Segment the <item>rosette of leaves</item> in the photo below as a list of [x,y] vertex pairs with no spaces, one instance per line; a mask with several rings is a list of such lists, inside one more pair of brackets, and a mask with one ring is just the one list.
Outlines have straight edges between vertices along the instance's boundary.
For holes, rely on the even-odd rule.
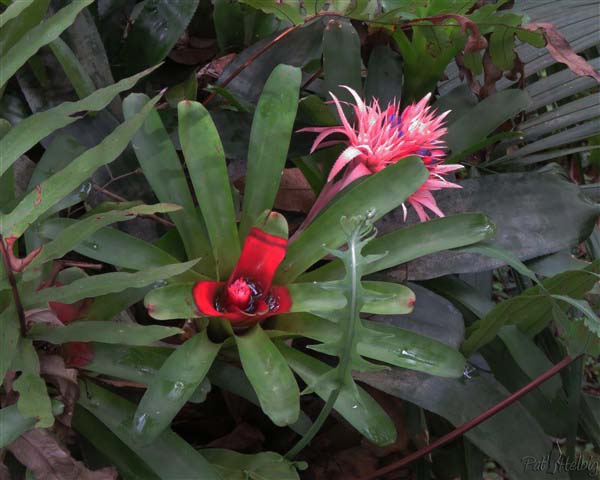
[[[202,258],[183,274],[164,279],[164,284],[157,289],[133,288],[94,300],[94,308],[114,312],[144,297],[151,316],[158,321],[195,319],[197,334],[175,349],[107,344],[103,342],[89,342],[81,370],[149,385],[135,413],[128,407],[128,434],[108,425],[125,444],[156,445],[186,402],[200,399],[208,381],[238,394],[241,390],[278,425],[289,425],[298,432],[305,432],[311,422],[300,412],[298,387],[292,371],[304,379],[317,378],[328,366],[299,351],[274,344],[273,337],[304,336],[334,345],[339,329],[322,315],[334,316],[349,304],[339,281],[344,275],[340,259],[329,260],[327,250],[342,247],[347,237],[338,226],[339,219],[363,213],[366,203],[375,210],[373,221],[400,205],[428,175],[417,158],[397,163],[342,193],[288,248],[273,283],[287,287],[292,301],[290,311],[274,317],[274,328],[269,321],[245,331],[233,331],[227,322],[200,314],[194,303],[191,289],[198,280],[226,280],[240,256],[240,247],[253,224],[275,229],[284,237],[288,229],[283,215],[268,215],[273,224],[265,226],[265,212],[271,210],[285,163],[298,103],[300,73],[297,68],[281,65],[270,75],[254,113],[248,153],[248,167],[238,227],[237,197],[229,182],[221,140],[208,111],[198,102],[184,101],[179,104],[179,137],[198,207],[194,203],[183,168],[157,112],[152,112],[132,140],[140,165],[160,201],[181,205],[183,209],[169,213],[175,227],[154,245],[113,229],[101,228],[73,248],[84,255],[122,269],[137,271],[164,266],[175,258],[180,260]],[[389,254],[365,264],[364,273],[374,273],[430,252],[475,243],[494,234],[494,227],[483,214],[463,214],[388,233],[370,243],[364,251],[369,255]],[[447,377],[462,376],[464,359],[457,351],[437,341],[404,330],[371,322],[355,346],[360,354],[374,360]],[[395,434],[389,420],[367,393],[356,388],[335,405],[337,411],[372,441],[381,444],[392,442]],[[415,295],[405,286],[388,282],[364,281],[361,311],[380,314],[401,314],[411,311]],[[79,221],[56,217],[45,222],[38,231],[43,238],[56,238]],[[148,99],[135,94],[124,101],[125,118],[133,118]],[[225,361],[240,358],[243,372]],[[322,385],[314,391],[326,396],[328,387]],[[324,265],[310,273],[305,272],[320,261]],[[233,377],[240,379],[237,385],[230,382]],[[359,403],[370,408],[354,408]],[[95,311],[86,315],[90,321]]]

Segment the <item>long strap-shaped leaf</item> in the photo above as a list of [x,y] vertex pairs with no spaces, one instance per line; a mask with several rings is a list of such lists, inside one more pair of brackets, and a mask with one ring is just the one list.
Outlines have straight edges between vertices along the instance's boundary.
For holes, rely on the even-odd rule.
[[277,426],[291,425],[298,420],[300,412],[299,399],[300,395],[297,383],[291,370],[283,356],[260,325],[256,325],[248,332],[243,335],[237,335],[235,338],[243,368],[258,397],[262,409]]
[[191,179],[206,226],[216,262],[217,271],[219,279],[225,279],[231,273],[240,253],[240,249],[232,194],[228,176],[223,148],[218,132],[208,112],[200,103],[184,100],[178,106],[180,140]]
[[[211,248],[205,233],[201,217],[194,204],[180,160],[168,134],[157,112],[153,110],[135,135],[132,142],[138,160],[146,177],[158,199],[162,202],[174,203],[182,207],[181,211],[171,213],[170,217],[174,222],[184,244],[188,258],[201,258],[199,265],[201,271],[210,272],[214,271],[214,260]],[[132,94],[126,98],[123,104],[124,118],[129,118],[139,111],[148,100],[147,96],[140,94]]]
[[419,157],[409,157],[391,165],[361,182],[356,182],[343,191],[308,227],[289,247],[285,258],[279,268],[276,278],[276,283],[285,284],[292,281],[327,253],[324,248],[339,248],[345,241],[345,235],[337,225],[340,218],[344,216],[349,217],[363,213],[367,210],[375,209],[374,221],[400,205],[426,180],[428,173]]
[[[153,108],[160,97],[160,94],[147,103],[141,111],[129,120],[120,125],[98,145],[90,149],[75,159],[63,169],[37,186],[34,190],[26,195],[12,212],[0,218],[0,233],[4,236],[13,236],[20,237],[26,229],[46,211],[83,182],[99,167],[113,161],[126,147],[133,135]],[[9,132],[3,140],[7,138],[16,128]]]
[[258,218],[264,211],[272,208],[280,183],[282,171],[285,164],[297,109],[301,75],[300,69],[283,64],[276,67],[268,78],[261,95],[255,112],[251,129],[242,215],[240,223],[240,239],[242,243],[248,232]]
[[118,438],[130,448],[163,480],[171,480],[177,478],[183,478],[191,480],[221,480],[220,476],[216,473],[204,457],[180,437],[170,430],[163,431],[155,441],[148,445],[140,445],[132,431],[125,427],[133,418],[135,407],[132,403],[90,382],[80,384],[82,390],[78,403],[106,425]]
[[[472,244],[493,236],[495,232],[495,228],[488,216],[478,213],[466,213],[431,220],[402,228],[376,238],[363,248],[365,255],[376,255],[388,252],[386,256],[366,266],[365,274],[373,273],[405,263],[428,254]],[[323,266],[300,276],[298,280],[304,282],[334,280],[342,278],[344,274],[344,266],[340,260],[336,259]]]
[[21,1],[16,1],[9,5],[5,11],[0,15],[0,29],[10,20],[17,17],[20,13],[28,7],[35,0],[19,0]]
[[91,215],[81,220],[75,222],[60,232],[54,240],[44,245],[42,251],[38,254],[30,265],[25,269],[24,274],[38,272],[37,268],[49,261],[60,258],[72,250],[83,240],[100,229],[108,225],[119,222],[131,220],[135,218],[139,215],[171,212],[179,209],[178,205],[168,204],[157,204],[153,205],[141,205],[121,210],[114,210],[103,213]]
[[32,294],[23,299],[26,308],[44,306],[49,301],[68,303],[73,303],[81,299],[94,297],[120,291],[129,288],[138,288],[179,275],[193,267],[197,263],[197,259],[187,262],[155,267],[133,273],[123,272],[114,272],[91,276],[87,276],[68,285],[43,289]]
[[7,133],[0,141],[0,176],[4,173],[20,156],[51,133],[78,120],[82,112],[101,110],[108,105],[117,94],[133,87],[139,79],[147,75],[159,66],[155,66],[128,78],[122,80],[114,84],[98,90],[89,96],[77,102],[65,102],[54,108],[27,117]]
[[0,88],[2,88],[21,66],[42,47],[53,41],[74,22],[78,13],[92,3],[94,0],[79,0],[71,3],[57,12],[57,13],[44,22],[35,27],[28,32],[3,56],[2,63],[2,69],[0,69]]
[[14,302],[11,298],[8,305],[0,314],[0,377],[4,377],[11,364],[13,359],[17,352],[20,333],[19,330],[19,320]]
[[173,351],[150,382],[148,387],[137,408],[132,425],[134,432],[144,444],[151,443],[168,427],[175,416],[190,398],[205,377],[221,346],[211,342],[205,330],[190,339]]

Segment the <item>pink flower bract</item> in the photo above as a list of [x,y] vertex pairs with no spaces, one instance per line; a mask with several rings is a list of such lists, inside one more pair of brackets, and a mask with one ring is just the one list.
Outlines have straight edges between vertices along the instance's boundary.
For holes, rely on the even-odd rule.
[[[312,154],[316,149],[342,143],[347,145],[334,164],[328,176],[328,183],[321,194],[322,198],[315,203],[312,219],[335,194],[360,177],[378,172],[387,166],[409,156],[420,156],[430,173],[429,177],[419,189],[406,200],[413,207],[421,221],[429,220],[429,215],[425,209],[439,216],[444,216],[443,212],[439,209],[431,192],[445,188],[460,188],[459,185],[447,181],[444,176],[453,171],[460,169],[462,165],[442,165],[445,144],[441,138],[446,132],[443,121],[448,112],[439,115],[428,105],[430,93],[417,103],[407,107],[400,113],[399,105],[394,101],[382,110],[376,98],[369,104],[365,103],[353,89],[343,86],[350,92],[356,102],[352,105],[356,119],[352,125],[345,115],[340,101],[334,94],[330,93],[336,106],[342,125],[330,127],[317,127],[305,128],[299,131],[318,133],[311,150]],[[334,134],[341,134],[346,138],[342,140],[332,140],[328,138]],[[334,180],[343,171],[341,179]]]

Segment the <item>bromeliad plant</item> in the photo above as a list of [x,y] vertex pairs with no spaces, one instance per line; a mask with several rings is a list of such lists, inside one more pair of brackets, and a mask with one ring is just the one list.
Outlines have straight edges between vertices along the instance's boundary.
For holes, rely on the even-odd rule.
[[[345,290],[352,288],[361,293],[359,311],[372,314],[401,314],[411,312],[416,297],[407,286],[387,282],[359,280],[363,273],[374,273],[428,252],[474,243],[493,234],[493,226],[484,215],[468,214],[438,220],[393,232],[372,241],[364,250],[370,260],[350,280],[342,275],[321,275],[321,269],[341,266],[340,260],[328,261],[329,253],[347,242],[346,234],[339,227],[339,219],[364,214],[366,206],[373,210],[369,222],[402,205],[429,178],[429,172],[420,157],[405,158],[344,189],[292,242],[288,242],[288,225],[283,215],[271,211],[285,162],[298,102],[300,71],[282,64],[271,73],[257,106],[252,126],[244,193],[238,225],[236,198],[230,185],[221,141],[208,111],[199,103],[185,100],[178,105],[179,138],[199,208],[195,209],[178,159],[157,113],[152,113],[132,140],[139,162],[160,201],[182,204],[183,210],[170,214],[176,228],[159,241],[162,248],[176,252],[179,238],[184,251],[176,255],[197,261],[191,270],[146,293],[144,302],[151,317],[158,321],[195,319],[197,334],[171,353],[152,378],[143,378],[149,386],[138,407],[131,425],[138,438],[147,443],[157,440],[186,402],[195,395],[206,378],[223,386],[223,377],[212,373],[211,364],[218,358],[239,360],[260,406],[277,426],[291,425],[298,432],[306,433],[306,418],[300,413],[300,390],[292,372],[296,372],[316,392],[326,401],[337,383],[320,383],[319,378],[332,369],[327,365],[281,343],[282,339],[303,336],[323,343],[322,352],[337,355],[331,347],[349,332],[344,319],[349,303]],[[462,376],[465,360],[459,352],[439,342],[396,327],[353,319],[353,347],[358,354],[380,362],[450,377]],[[342,397],[330,404],[372,442],[383,445],[395,440],[393,423],[366,393],[345,380]],[[83,369],[106,375],[115,375],[114,363],[119,365],[119,377],[139,381],[140,360],[131,365],[128,350],[90,344],[90,359]],[[101,232],[105,235],[89,237],[95,249],[79,245],[78,251],[124,268],[140,268],[130,258],[113,256],[112,250],[130,240],[120,232]],[[148,99],[141,95],[131,95],[124,103],[126,118],[134,115]],[[145,244],[145,266],[162,262],[166,252],[158,247]],[[404,246],[425,234],[432,241],[408,254]],[[45,228],[46,235],[74,222],[57,219]],[[321,261],[324,266],[308,274],[309,268]],[[455,232],[437,237],[434,231]],[[353,368],[367,363],[355,362]]]

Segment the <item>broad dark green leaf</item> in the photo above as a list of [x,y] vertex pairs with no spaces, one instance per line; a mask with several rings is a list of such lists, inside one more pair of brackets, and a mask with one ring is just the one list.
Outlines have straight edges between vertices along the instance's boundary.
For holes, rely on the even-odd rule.
[[243,368],[258,397],[262,409],[277,426],[291,425],[298,420],[300,411],[299,400],[300,395],[297,383],[283,356],[259,324],[242,335],[236,335],[235,338]]
[[[466,379],[449,379],[417,373],[394,367],[387,371],[356,374],[357,379],[385,392],[408,401],[445,418],[455,426],[459,426],[508,397],[509,392],[490,375],[482,374]],[[551,451],[552,441],[535,420],[520,403],[515,403],[465,434],[468,439],[502,466],[511,479],[520,480],[544,479],[548,476],[545,472],[523,471],[523,459],[529,457],[542,459]],[[568,478],[566,473],[557,472],[556,477],[564,480]]]
[[183,101],[178,105],[179,127],[179,136],[188,169],[206,226],[216,262],[218,278],[223,279],[228,277],[239,257],[240,249],[232,195],[223,148],[216,128],[207,110],[198,102]]
[[205,377],[212,363],[218,352],[220,345],[214,343],[209,340],[206,329],[185,342],[170,354],[149,384],[147,389],[138,406],[134,416],[132,428],[135,433],[143,443],[147,444],[153,441],[168,427],[175,416],[190,398]]
[[189,0],[174,3],[167,0],[147,0],[141,5],[141,9],[136,17],[123,45],[120,54],[121,63],[119,67],[120,71],[128,74],[158,63],[166,57],[191,21],[198,6],[200,0]]
[[3,161],[0,167],[0,176],[17,158],[51,133],[76,121],[81,117],[77,112],[98,111],[106,107],[117,94],[133,87],[139,79],[147,75],[158,67],[153,67],[110,86],[98,90],[88,97],[76,102],[65,102],[56,107],[32,115],[24,119],[0,141],[0,148],[3,152]]
[[[227,85],[227,89],[237,97],[253,103],[257,101],[267,79],[277,65],[282,64],[304,67],[308,62],[321,58],[323,30],[326,22],[326,18],[319,18],[314,21],[302,26],[291,32],[250,63]],[[227,66],[223,71],[217,83],[220,84],[231,76],[234,71],[239,68],[271,42],[278,33],[271,37],[262,39],[240,53]]]
[[[381,446],[393,443],[396,439],[396,430],[394,424],[377,402],[363,389],[353,383],[343,385],[340,393],[334,405],[335,410],[347,421],[371,442]],[[280,342],[277,342],[277,346],[290,366],[302,379],[308,385],[315,385],[314,391],[323,401],[327,401],[332,391],[338,387],[334,382],[328,381],[322,377],[332,368],[318,360]]]
[[365,85],[365,96],[368,101],[376,99],[381,107],[384,108],[390,103],[395,101],[400,103],[402,90],[403,78],[402,59],[398,54],[394,52],[387,46],[378,46],[373,49],[369,58],[368,68],[368,72]]
[[152,444],[143,446],[138,443],[135,436],[128,427],[134,415],[135,407],[132,403],[90,382],[80,383],[81,393],[78,403],[103,423],[124,443],[132,450],[163,480],[171,480],[177,478],[183,478],[191,480],[221,480],[205,458],[180,437],[170,430],[165,430]]
[[[378,237],[365,246],[364,254],[381,254],[388,252],[386,256],[366,267],[366,274],[372,273],[399,265],[423,256],[433,253],[475,243],[495,235],[495,227],[491,221],[486,215],[477,213],[464,213],[419,223],[398,229],[392,232]],[[299,280],[305,281],[322,280],[332,280],[341,278],[344,274],[343,264],[339,260],[335,260],[320,268],[301,276]]]
[[47,20],[34,27],[22,36],[7,52],[3,53],[3,63],[0,72],[0,88],[2,88],[6,83],[27,60],[33,55],[43,46],[53,41],[66,29],[71,25],[80,11],[92,3],[93,0],[80,0],[80,1],[69,4]]
[[272,208],[279,186],[283,169],[286,161],[297,109],[301,75],[300,69],[286,65],[278,65],[269,77],[262,92],[254,115],[250,137],[242,214],[239,229],[240,238],[242,242],[250,229],[263,212]]
[[527,108],[531,100],[529,96],[525,91],[516,89],[509,89],[491,95],[476,105],[455,121],[449,125],[445,139],[446,143],[453,153],[461,152],[480,141],[491,133],[502,124]]
[[[157,96],[145,105],[139,113],[118,127],[98,145],[90,149],[75,159],[59,172],[38,185],[35,190],[27,194],[9,215],[4,216],[0,225],[0,232],[6,236],[20,236],[25,230],[51,207],[78,186],[94,172],[99,167],[113,161],[126,147],[135,132],[161,97]],[[3,138],[2,143],[14,131],[18,129],[22,124],[14,128]]]
[[54,326],[39,324],[33,325],[28,332],[28,337],[34,340],[40,340],[55,344],[61,344],[69,342],[89,342],[112,343],[128,345],[148,345],[159,340],[182,333],[179,328],[153,325],[145,326],[134,324],[114,323],[114,328],[108,328],[111,324],[107,322],[85,321],[87,322],[77,322],[64,326]]
[[[360,52],[361,44],[358,34],[350,20],[341,18],[333,18],[328,21],[323,33],[323,67],[326,91],[333,93],[338,99],[355,104],[352,94],[340,86],[342,85],[349,87],[356,91],[362,97],[361,62]],[[351,117],[353,111],[351,105],[343,105],[342,108],[347,116]]]
[[[438,206],[446,215],[478,211],[487,215],[496,227],[494,242],[524,261],[564,249],[585,240],[590,234],[600,211],[598,206],[583,194],[578,186],[568,181],[560,171],[550,169],[546,171],[489,175],[456,182],[463,187],[460,191],[447,189],[435,193]],[[448,251],[433,254],[413,261],[393,271],[393,278],[402,281],[408,279],[424,280],[454,273],[469,273],[489,270],[500,267],[503,262],[481,256]],[[383,235],[405,224],[402,209],[398,209],[379,221],[379,230]],[[409,211],[408,223],[416,222],[416,215]]]
[[[149,114],[144,123],[134,136],[132,140],[132,145],[144,173],[158,199],[162,202],[172,203],[182,206],[182,211],[169,214],[178,230],[187,252],[188,258],[201,258],[199,265],[203,271],[212,271],[214,267],[214,261],[208,240],[203,227],[201,217],[195,207],[180,160],[168,134],[157,111],[153,111]],[[126,119],[130,118],[141,110],[148,100],[147,96],[140,94],[134,94],[127,97],[123,104],[124,115]]]
[[398,206],[424,182],[428,173],[419,157],[409,157],[386,168],[360,182],[356,182],[347,188],[326,208],[288,248],[286,256],[279,269],[276,278],[278,283],[288,283],[292,281],[327,253],[326,248],[338,248],[345,242],[345,235],[339,224],[341,217],[364,214],[371,209],[375,209],[375,221]]

